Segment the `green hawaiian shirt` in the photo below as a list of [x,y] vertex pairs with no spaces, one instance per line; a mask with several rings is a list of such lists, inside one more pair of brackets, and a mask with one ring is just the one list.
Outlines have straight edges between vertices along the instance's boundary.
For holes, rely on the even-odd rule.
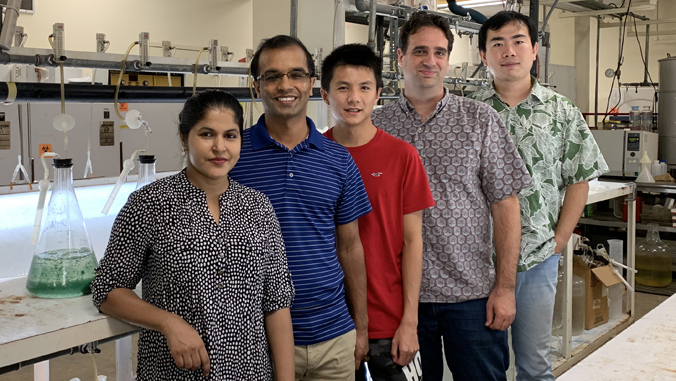
[[517,271],[526,271],[550,257],[554,252],[556,244],[554,237],[564,194],[567,185],[597,178],[608,171],[608,167],[579,109],[568,99],[550,89],[540,86],[533,77],[531,94],[512,109],[501,99],[492,86],[487,87],[471,94],[470,98],[490,104],[499,114],[506,126],[533,180],[533,185],[519,192],[522,230],[521,251]]

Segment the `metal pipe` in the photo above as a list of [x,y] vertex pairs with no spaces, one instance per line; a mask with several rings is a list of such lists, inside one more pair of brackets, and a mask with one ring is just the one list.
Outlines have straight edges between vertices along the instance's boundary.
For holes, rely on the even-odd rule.
[[298,26],[298,0],[291,0],[290,3],[290,36],[297,38]]
[[31,119],[31,103],[26,103],[27,125],[27,133],[28,153],[28,157],[31,161],[31,182],[34,182],[35,176],[33,164],[32,145],[32,137],[31,130],[32,132]]
[[645,65],[644,79],[644,83],[648,83],[649,71],[649,57],[650,35],[650,26],[648,23],[646,26],[645,55],[644,59],[645,59],[644,65]]
[[21,0],[9,0],[5,6],[5,16],[0,33],[0,48],[4,50],[8,50],[11,48],[15,30],[16,25],[20,10]]
[[376,0],[371,0],[369,6],[369,20],[368,39],[367,46],[371,49],[377,52],[375,43],[376,35],[377,6],[378,4]]
[[542,28],[542,32],[545,32],[548,22],[559,0],[555,0],[555,1],[552,5],[544,20]]
[[[21,163],[23,166],[26,159],[26,158],[24,154],[24,146],[23,121],[22,112],[23,108],[21,103],[17,104],[18,120],[19,133],[20,143],[20,147]],[[20,171],[19,176],[20,174],[20,180],[23,176],[23,172]],[[23,179],[25,180],[29,182],[30,182],[30,179]]]
[[485,79],[464,79],[455,77],[444,78],[443,83],[453,85],[459,85],[470,86],[481,87],[486,86],[490,83]]
[[385,38],[385,29],[383,19],[384,21],[384,16],[377,16],[376,21],[376,44],[375,48],[376,53],[379,57],[384,58]]
[[598,128],[598,104],[599,82],[599,70],[600,48],[600,43],[601,17],[597,16],[597,28],[596,51],[596,55],[595,86],[594,109],[594,126]]
[[[532,21],[535,25],[539,25],[539,0],[531,0],[529,6],[529,16]],[[538,62],[536,58],[531,69],[531,75],[537,79],[538,77]],[[539,41],[539,36],[538,39]]]
[[[128,103],[184,103],[192,94],[192,88],[182,87],[154,87],[132,86],[121,86],[119,92],[118,101]],[[81,84],[65,84],[65,97],[68,102],[79,103],[112,103],[116,86]],[[15,83],[17,93],[15,102],[60,102],[60,85],[44,83]],[[251,101],[249,89],[245,87],[217,88],[197,88],[197,93],[212,89],[219,89],[230,93],[241,101]],[[6,100],[8,95],[8,84],[0,81],[0,101]],[[309,100],[321,100],[320,88],[314,88]]]
[[[380,4],[376,4],[376,13],[380,15],[391,17],[397,17],[402,20],[406,21],[413,12],[417,11],[418,9],[402,5],[398,6]],[[477,33],[482,25],[475,22],[468,21],[469,19],[464,17],[456,16],[445,13],[430,11],[425,11],[431,14],[437,15],[448,19],[452,27],[457,27],[458,30],[467,31]],[[355,5],[358,10],[362,12],[370,12],[370,2],[363,0],[355,0]],[[350,11],[346,11],[347,14]]]
[[551,49],[549,44],[545,46],[545,52],[544,73],[544,79],[545,83],[549,83],[549,69],[550,53]]
[[393,18],[389,25],[390,32],[389,45],[390,50],[389,54],[390,64],[389,70],[394,72],[398,72],[398,54],[397,50],[399,46],[399,40],[398,42],[399,35],[398,18]]
[[[52,54],[46,55],[24,55],[8,54],[4,52],[0,54],[0,64],[28,64],[38,66],[50,66],[54,67],[58,66]],[[194,73],[195,69],[194,64],[190,65],[185,65],[154,63],[149,67],[145,67],[137,60],[126,63],[125,71],[132,71],[141,72],[145,71],[156,72],[187,73]],[[68,58],[62,62],[65,67],[90,68],[97,69],[120,70],[120,62],[116,61],[85,59],[76,59]],[[209,68],[207,64],[199,65],[198,72],[208,74],[230,75],[241,76],[248,76],[248,69],[241,67],[229,67]]]
[[457,4],[456,0],[447,0],[448,10],[454,14],[461,16],[465,16],[469,15],[473,21],[477,23],[482,24],[487,20],[487,17],[481,13],[471,8],[465,8]]

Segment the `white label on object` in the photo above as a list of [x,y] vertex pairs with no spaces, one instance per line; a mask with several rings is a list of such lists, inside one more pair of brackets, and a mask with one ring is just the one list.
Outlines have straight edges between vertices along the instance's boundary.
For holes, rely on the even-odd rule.
[[599,309],[601,306],[601,299],[595,299],[593,302],[593,309]]

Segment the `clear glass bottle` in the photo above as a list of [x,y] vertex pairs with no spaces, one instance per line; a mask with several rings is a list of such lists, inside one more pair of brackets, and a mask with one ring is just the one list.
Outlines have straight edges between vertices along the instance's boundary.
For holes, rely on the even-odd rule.
[[630,111],[629,114],[629,122],[631,130],[641,130],[641,122],[640,115],[639,106],[632,106]]
[[155,166],[156,160],[154,155],[139,155],[139,171],[136,189],[137,190],[148,184],[153,182],[156,180],[155,173]]
[[[584,330],[585,308],[585,283],[583,279],[573,273],[572,315],[572,336],[579,336]],[[563,336],[563,331],[564,318],[563,313],[565,300],[563,298],[564,280],[563,261],[563,257],[560,258],[559,265],[553,318],[552,323],[552,335],[557,336]]]
[[672,264],[671,251],[668,245],[661,241],[657,228],[658,224],[649,224],[646,239],[636,246],[636,269],[638,272],[635,279],[638,284],[653,287],[665,287],[670,285],[672,280]]
[[61,298],[81,296],[90,293],[90,284],[94,277],[96,268],[98,264],[92,248],[73,187],[72,166],[72,159],[54,159],[54,183],[45,218],[42,224],[35,252],[27,278],[26,287],[29,292],[35,296],[47,298]]
[[585,322],[585,281],[580,277],[574,274],[573,275],[573,285],[572,308],[572,336],[577,336],[583,333]]
[[643,106],[643,109],[640,114],[641,125],[641,129],[644,131],[652,132],[653,116],[653,114],[650,106]]

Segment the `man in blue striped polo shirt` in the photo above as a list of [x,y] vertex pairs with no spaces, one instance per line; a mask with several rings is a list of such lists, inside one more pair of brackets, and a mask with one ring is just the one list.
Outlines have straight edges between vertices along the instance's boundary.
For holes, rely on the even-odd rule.
[[[254,86],[266,110],[257,123],[243,133],[240,159],[230,174],[234,180],[265,193],[274,206],[286,245],[288,262],[296,292],[291,314],[294,331],[296,380],[354,380],[354,371],[368,351],[366,280],[363,250],[359,237],[357,219],[372,210],[359,172],[347,150],[318,133],[311,119],[306,117],[308,99],[315,81],[315,70],[312,57],[300,40],[282,35],[262,41],[251,63],[251,72],[255,79]],[[346,303],[346,292],[350,310]]]

